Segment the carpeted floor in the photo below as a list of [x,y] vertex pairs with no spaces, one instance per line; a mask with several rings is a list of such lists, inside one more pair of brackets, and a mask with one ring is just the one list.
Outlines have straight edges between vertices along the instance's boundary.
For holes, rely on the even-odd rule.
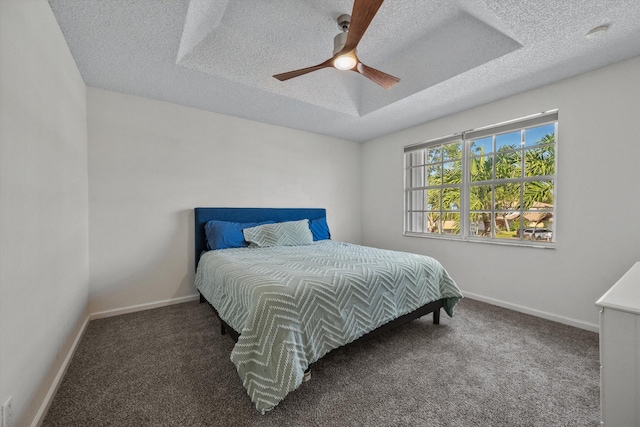
[[261,417],[250,401],[229,358],[234,342],[219,333],[219,322],[208,305],[194,302],[93,321],[89,325],[44,421],[43,426],[439,426],[597,426],[599,417],[599,389],[598,334],[592,333],[464,298],[457,307],[454,319],[442,314],[440,325],[433,325],[430,315],[386,333],[333,351],[313,365],[313,378],[291,394],[272,411]]

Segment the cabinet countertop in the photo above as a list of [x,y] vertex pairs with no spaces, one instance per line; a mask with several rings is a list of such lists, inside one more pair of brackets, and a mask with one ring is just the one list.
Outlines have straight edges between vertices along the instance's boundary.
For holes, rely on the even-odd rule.
[[640,314],[640,261],[634,264],[595,304],[600,307],[615,309],[635,314]]

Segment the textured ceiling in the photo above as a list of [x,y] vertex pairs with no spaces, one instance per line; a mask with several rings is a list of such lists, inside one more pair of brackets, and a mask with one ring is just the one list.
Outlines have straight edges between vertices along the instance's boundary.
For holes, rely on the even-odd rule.
[[[343,13],[351,13],[353,0],[48,0],[87,85],[357,141],[363,141],[585,72],[640,54],[640,1],[636,0],[430,0],[387,0],[381,7],[358,46],[358,57],[366,64],[402,79],[388,91],[356,73],[327,68],[280,83],[271,75],[318,64],[332,56],[334,36],[340,32],[335,19]],[[586,38],[587,31],[602,24],[610,25],[609,31],[599,38]]]

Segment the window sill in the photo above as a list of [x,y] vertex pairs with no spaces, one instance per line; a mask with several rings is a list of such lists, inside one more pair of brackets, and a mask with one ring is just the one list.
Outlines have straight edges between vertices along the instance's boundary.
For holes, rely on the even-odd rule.
[[529,241],[508,241],[488,240],[477,238],[466,238],[444,235],[427,234],[404,232],[402,236],[409,237],[414,237],[438,240],[445,240],[469,243],[475,243],[497,245],[501,246],[522,247],[541,249],[556,249],[556,242],[545,242],[537,243]]

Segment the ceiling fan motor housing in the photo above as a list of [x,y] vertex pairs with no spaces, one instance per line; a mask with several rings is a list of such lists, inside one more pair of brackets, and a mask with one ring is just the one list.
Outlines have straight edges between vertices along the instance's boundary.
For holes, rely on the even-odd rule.
[[342,50],[346,43],[348,33],[346,32],[341,32],[343,33],[338,33],[334,38],[334,47],[333,54],[335,55]]
[[341,14],[337,19],[338,26],[342,32],[338,34],[334,37],[334,47],[333,54],[336,55],[345,46],[347,38],[347,34],[351,20],[351,16],[347,14]]

